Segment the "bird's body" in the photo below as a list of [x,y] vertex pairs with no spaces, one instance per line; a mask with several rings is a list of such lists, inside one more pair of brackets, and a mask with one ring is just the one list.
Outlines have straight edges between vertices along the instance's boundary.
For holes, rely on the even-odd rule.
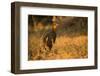
[[54,31],[51,31],[47,32],[43,38],[43,42],[49,49],[50,51],[52,49],[54,42],[55,44],[56,38],[56,32]]

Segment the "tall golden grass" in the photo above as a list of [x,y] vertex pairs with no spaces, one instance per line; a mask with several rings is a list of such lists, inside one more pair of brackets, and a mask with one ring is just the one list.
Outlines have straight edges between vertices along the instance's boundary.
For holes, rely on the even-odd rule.
[[50,59],[48,60],[55,59],[68,59],[83,58],[87,58],[88,56],[87,45],[88,39],[87,41],[87,36],[83,36],[85,35],[81,36],[71,37],[63,36],[57,37],[55,44],[53,44],[53,46],[52,50],[49,51],[44,49],[42,45],[43,45],[42,40],[41,41],[40,37],[32,35],[30,35],[29,40],[29,60],[43,60],[41,59],[46,60]]

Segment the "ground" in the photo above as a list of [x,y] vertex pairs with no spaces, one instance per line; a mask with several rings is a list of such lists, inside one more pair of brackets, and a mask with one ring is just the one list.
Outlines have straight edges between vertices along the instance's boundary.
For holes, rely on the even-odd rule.
[[72,59],[77,58],[87,58],[87,53],[88,55],[87,48],[87,36],[82,35],[84,36],[73,37],[69,37],[65,36],[57,37],[55,44],[53,46],[52,50],[49,51],[48,49],[48,51],[41,48],[43,47],[42,44],[43,44],[42,41],[37,37],[39,36],[29,35],[32,37],[29,37],[29,44],[30,42],[29,47],[29,51],[31,51],[30,59],[35,60],[41,59],[45,60],[50,59],[48,60],[53,59],[70,59],[74,58]]

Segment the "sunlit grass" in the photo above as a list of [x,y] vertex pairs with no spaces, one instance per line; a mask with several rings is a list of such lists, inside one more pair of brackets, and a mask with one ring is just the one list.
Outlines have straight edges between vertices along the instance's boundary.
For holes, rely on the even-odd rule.
[[57,37],[55,44],[53,46],[52,50],[50,51],[43,49],[43,45],[42,47],[43,44],[41,38],[40,40],[38,36],[30,35],[29,40],[29,55],[31,52],[31,56],[30,54],[29,57],[30,55],[29,60],[34,60],[41,59],[45,60],[50,59],[69,59],[82,58],[86,58],[88,57],[87,46],[87,41],[88,43],[87,39],[87,36],[83,36],[71,37],[63,36]]

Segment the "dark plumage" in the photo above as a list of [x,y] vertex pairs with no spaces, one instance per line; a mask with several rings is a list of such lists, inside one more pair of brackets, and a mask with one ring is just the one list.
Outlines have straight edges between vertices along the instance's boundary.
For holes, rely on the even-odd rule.
[[56,32],[54,31],[48,31],[50,32],[46,33],[43,39],[43,41],[45,44],[49,49],[50,50],[51,50],[53,46],[53,42],[54,44],[56,40]]

